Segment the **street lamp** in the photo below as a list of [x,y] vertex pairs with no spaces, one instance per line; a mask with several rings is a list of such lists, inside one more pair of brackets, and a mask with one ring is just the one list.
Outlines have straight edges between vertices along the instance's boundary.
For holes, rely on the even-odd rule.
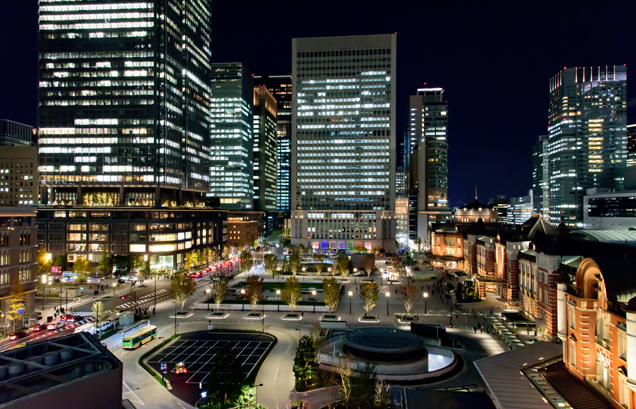
[[386,302],[387,308],[387,317],[389,314],[389,306],[388,301],[390,296],[390,292],[387,291],[385,294],[386,295],[386,299],[387,303]]
[[46,296],[45,291],[45,287],[47,280],[47,275],[45,274],[42,275],[43,293],[43,312],[45,308],[45,302]]
[[330,266],[328,269],[329,274],[330,273],[331,273],[332,270]]
[[116,295],[116,285],[117,283],[116,282],[112,284],[113,290],[113,299]]
[[425,305],[425,314],[427,314],[427,304],[428,292],[425,292],[423,293]]
[[349,291],[348,294],[350,297],[350,315],[351,313],[351,303],[353,292],[351,291]]
[[210,290],[209,288],[204,291],[208,294],[208,298],[206,302],[207,304],[207,311],[209,311],[209,298]]
[[177,309],[177,303],[173,301],[175,307],[174,312],[174,318],[175,322],[174,325],[175,331],[175,335],[177,335],[177,312],[176,307]]
[[264,385],[262,384],[257,384],[259,385],[255,385],[255,407],[258,408],[257,399],[257,387],[262,386]]

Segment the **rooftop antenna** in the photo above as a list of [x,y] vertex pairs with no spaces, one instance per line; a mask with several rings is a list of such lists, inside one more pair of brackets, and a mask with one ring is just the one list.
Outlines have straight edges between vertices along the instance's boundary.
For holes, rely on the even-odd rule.
[[477,185],[475,187],[475,198],[476,202],[478,200]]

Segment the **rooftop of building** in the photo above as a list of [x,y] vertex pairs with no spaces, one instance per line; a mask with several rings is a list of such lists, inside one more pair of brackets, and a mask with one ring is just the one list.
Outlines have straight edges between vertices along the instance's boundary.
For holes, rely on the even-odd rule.
[[570,233],[570,235],[573,239],[591,241],[596,242],[613,243],[629,245],[636,245],[636,231],[629,230],[625,231],[613,230],[575,230]]
[[36,217],[36,208],[32,206],[0,206],[0,217]]
[[461,390],[453,391],[447,390],[427,389],[414,387],[404,388],[405,403],[404,408],[407,409],[423,408],[422,402],[426,402],[431,407],[438,409],[474,408],[487,409],[494,409],[495,407],[488,395],[482,391],[471,391]]
[[86,377],[113,370],[120,370],[122,363],[90,334],[86,333],[78,333],[72,335],[28,344],[25,346],[0,353],[0,402],[5,403],[21,399],[31,395],[41,393]]

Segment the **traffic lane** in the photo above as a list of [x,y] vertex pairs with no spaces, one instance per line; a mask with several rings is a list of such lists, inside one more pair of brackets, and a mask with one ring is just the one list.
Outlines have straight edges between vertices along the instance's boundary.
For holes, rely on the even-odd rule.
[[[114,311],[120,305],[134,301],[134,296],[132,292],[127,292],[126,294],[116,295],[116,297],[112,299],[112,290],[111,288],[109,298],[93,300],[80,306],[73,308],[79,312],[91,312],[93,303],[96,301],[102,301],[105,309],[112,310]],[[145,287],[138,287],[137,292],[137,299],[138,299],[149,294],[154,294],[155,291],[154,280],[145,280]],[[157,290],[170,288],[170,280],[157,280]],[[120,291],[123,291],[121,286],[116,288]],[[106,292],[107,297],[109,292]],[[123,300],[121,297],[123,295]]]
[[269,409],[282,408],[289,407],[294,399],[294,386],[293,363],[297,342],[297,331],[285,330],[279,327],[277,329],[270,328],[266,331],[277,337],[278,341],[263,363],[257,375],[255,383],[264,385],[258,392],[258,398],[259,402]]
[[0,352],[12,349],[19,345],[23,343],[41,341],[57,337],[58,336],[73,334],[77,325],[67,326],[56,330],[47,330],[39,332],[29,332],[29,335],[23,338],[14,341],[7,339],[0,342]]

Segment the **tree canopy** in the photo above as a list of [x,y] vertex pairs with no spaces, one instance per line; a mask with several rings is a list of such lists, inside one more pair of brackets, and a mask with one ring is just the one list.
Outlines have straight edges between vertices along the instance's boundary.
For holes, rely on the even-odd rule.
[[302,385],[306,387],[316,376],[318,372],[318,364],[316,361],[316,356],[314,344],[311,338],[305,335],[300,339],[293,362],[293,370],[295,377],[297,386]]
[[247,284],[246,286],[246,290],[250,304],[255,311],[258,303],[263,297],[264,279],[259,277],[256,275],[249,275],[246,280]]
[[326,305],[330,312],[333,312],[337,306],[341,296],[340,289],[340,285],[337,280],[333,277],[327,277],[323,279],[323,287],[324,301]]
[[363,282],[360,286],[360,290],[359,297],[363,300],[364,304],[364,308],[367,314],[376,306],[379,292],[379,288],[376,282],[372,281],[373,282]]
[[281,295],[282,295],[281,299],[287,303],[290,307],[292,313],[296,307],[298,303],[302,298],[300,282],[296,277],[292,276],[287,278]]
[[181,270],[174,273],[171,280],[171,291],[173,298],[179,302],[182,310],[186,300],[193,295],[196,289],[196,284],[193,278],[184,270]]

